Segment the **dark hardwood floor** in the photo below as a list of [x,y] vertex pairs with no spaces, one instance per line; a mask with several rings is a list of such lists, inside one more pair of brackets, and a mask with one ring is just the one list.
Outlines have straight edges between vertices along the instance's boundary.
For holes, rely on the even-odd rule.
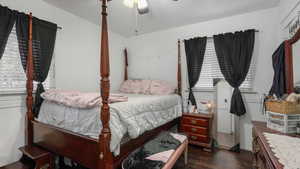
[[[201,148],[194,146],[189,146],[188,161],[188,165],[185,166],[183,156],[181,157],[175,165],[173,169],[252,169],[252,153],[248,151],[241,151],[240,153],[236,153],[225,150],[216,150],[215,148],[214,152],[206,152],[201,149]],[[20,162],[17,162],[5,167],[0,167],[0,169],[29,169],[33,167],[28,167]],[[71,169],[67,167],[63,169]]]
[[242,151],[239,153],[232,152],[225,150],[219,150],[215,149],[213,153],[203,151],[201,148],[194,146],[189,146],[188,161],[188,165],[184,167],[184,162],[183,157],[180,158],[173,169],[252,169],[252,153],[248,151]]

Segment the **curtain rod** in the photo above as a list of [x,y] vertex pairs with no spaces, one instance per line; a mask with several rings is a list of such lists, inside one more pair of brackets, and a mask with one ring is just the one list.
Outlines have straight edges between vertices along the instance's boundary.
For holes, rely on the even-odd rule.
[[62,30],[62,27],[61,26],[57,26],[57,29]]
[[[207,36],[208,39],[212,39],[214,37],[212,36]],[[181,42],[185,42],[183,41],[187,39],[181,39],[183,40],[177,39],[180,40]],[[255,29],[255,32],[260,32],[260,31]]]

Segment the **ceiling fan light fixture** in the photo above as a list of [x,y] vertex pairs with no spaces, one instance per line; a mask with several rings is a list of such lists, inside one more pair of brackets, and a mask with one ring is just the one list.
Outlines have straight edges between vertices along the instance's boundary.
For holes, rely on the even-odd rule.
[[144,14],[149,12],[149,5],[147,0],[138,0],[137,7],[138,11],[140,14]]
[[138,8],[141,9],[148,8],[148,1],[146,0],[138,0],[137,5],[138,3]]

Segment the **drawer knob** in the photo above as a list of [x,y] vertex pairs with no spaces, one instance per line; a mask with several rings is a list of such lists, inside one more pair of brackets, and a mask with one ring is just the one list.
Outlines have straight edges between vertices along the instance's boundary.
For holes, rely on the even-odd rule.
[[191,120],[192,125],[193,124],[197,124],[197,121],[195,120]]
[[191,128],[192,131],[195,132],[198,130],[195,128]]
[[191,136],[191,138],[195,140],[196,139],[198,138],[195,136]]

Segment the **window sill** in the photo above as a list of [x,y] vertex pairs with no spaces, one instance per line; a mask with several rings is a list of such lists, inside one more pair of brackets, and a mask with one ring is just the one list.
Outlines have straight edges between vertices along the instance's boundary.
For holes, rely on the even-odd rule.
[[193,88],[193,90],[192,88],[193,92],[214,92],[217,90],[213,88]]
[[[193,88],[193,90],[192,88],[193,92],[216,92],[216,89],[212,88]],[[257,94],[257,92],[252,90],[246,89],[240,89],[241,93],[246,94]],[[187,91],[188,93],[188,90]]]
[[[0,95],[3,96],[7,96],[22,95],[27,95],[27,92],[25,91],[0,91]],[[33,94],[35,94],[35,91],[33,91]]]

